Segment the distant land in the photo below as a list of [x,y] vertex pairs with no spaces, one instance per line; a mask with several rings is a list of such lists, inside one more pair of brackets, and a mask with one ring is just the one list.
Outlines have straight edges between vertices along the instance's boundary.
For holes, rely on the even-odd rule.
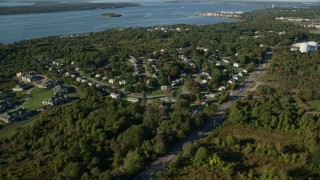
[[0,15],[7,15],[20,14],[41,13],[55,12],[68,11],[84,10],[101,9],[122,8],[127,7],[131,7],[140,6],[139,4],[131,3],[55,3],[51,4],[40,4],[32,6],[28,6],[8,7],[0,7]]

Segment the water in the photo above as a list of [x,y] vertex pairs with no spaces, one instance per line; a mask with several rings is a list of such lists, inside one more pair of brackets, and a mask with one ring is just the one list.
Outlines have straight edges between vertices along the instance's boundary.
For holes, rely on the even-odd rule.
[[[261,8],[261,5],[253,3],[212,3],[208,2],[198,3],[176,3],[160,2],[158,3],[143,3],[138,7],[121,8],[117,9],[91,10],[60,12],[51,13],[29,14],[8,15],[0,16],[0,42],[6,44],[21,40],[48,36],[74,34],[100,31],[113,28],[141,27],[161,25],[184,24],[202,25],[223,22],[233,22],[236,20],[216,17],[204,17],[194,16],[194,13],[210,11],[240,11],[249,12]],[[107,18],[99,16],[103,13],[115,13],[122,14],[122,17],[114,18]]]

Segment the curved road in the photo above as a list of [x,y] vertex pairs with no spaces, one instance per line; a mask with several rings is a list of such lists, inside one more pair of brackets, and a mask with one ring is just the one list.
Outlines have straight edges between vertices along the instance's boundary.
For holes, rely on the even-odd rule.
[[167,164],[182,150],[183,146],[186,142],[193,142],[199,140],[213,130],[222,122],[225,117],[227,112],[231,107],[234,101],[242,97],[247,89],[253,85],[261,74],[267,69],[272,52],[268,52],[264,58],[264,63],[257,67],[254,72],[252,72],[242,85],[235,90],[232,91],[226,101],[219,106],[216,114],[207,120],[200,131],[196,131],[191,134],[185,138],[176,145],[164,155],[153,162],[143,171],[132,179],[139,180],[146,180],[155,176],[157,172],[165,170]]

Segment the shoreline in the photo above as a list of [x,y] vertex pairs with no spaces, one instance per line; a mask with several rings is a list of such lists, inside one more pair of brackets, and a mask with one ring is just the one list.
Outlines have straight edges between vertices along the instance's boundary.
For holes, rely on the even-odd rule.
[[119,8],[134,7],[141,6],[140,4],[132,3],[75,3],[77,4],[71,3],[67,3],[63,4],[59,3],[54,3],[56,4],[37,5],[31,6],[7,7],[0,7],[0,16],[2,15],[6,15],[27,14],[31,14],[46,13],[57,12],[74,11],[85,10],[104,9],[110,9]]

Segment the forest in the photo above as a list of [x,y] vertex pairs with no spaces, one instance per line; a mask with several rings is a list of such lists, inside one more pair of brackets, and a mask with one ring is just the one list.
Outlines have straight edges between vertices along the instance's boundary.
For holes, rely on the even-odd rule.
[[[260,63],[267,49],[272,49],[273,53],[269,68],[260,80],[265,83],[241,100],[235,102],[223,124],[201,141],[185,144],[182,152],[168,165],[166,173],[158,173],[160,179],[184,179],[188,178],[203,179],[297,179],[320,178],[319,116],[313,116],[307,113],[311,109],[306,109],[301,102],[320,99],[319,88],[319,51],[307,54],[290,51],[290,46],[296,38],[300,41],[319,40],[319,35],[311,34],[306,28],[285,22],[275,21],[272,17],[273,12],[269,12],[269,16],[264,16],[265,11],[246,14],[243,21],[235,23],[221,23],[203,26],[176,25],[165,28],[172,29],[181,28],[183,31],[149,31],[158,27],[118,29],[86,34],[71,38],[49,37],[22,41],[7,45],[0,44],[0,91],[7,91],[16,82],[12,78],[16,72],[32,70],[66,81],[58,72],[46,70],[45,66],[55,59],[63,59],[67,62],[63,68],[70,70],[72,62],[82,67],[88,72],[102,72],[109,76],[118,76],[136,83],[140,81],[145,82],[147,78],[136,79],[131,76],[133,69],[126,61],[130,56],[152,58],[159,60],[159,78],[153,84],[168,83],[179,72],[194,71],[189,67],[176,62],[177,49],[182,48],[183,54],[196,60],[196,68],[202,68],[211,73],[213,79],[207,91],[214,89],[219,85],[226,83],[224,70],[209,65],[208,60],[228,56],[232,61],[242,63],[247,69],[254,68]],[[72,103],[54,108],[50,111],[42,113],[31,125],[20,129],[12,137],[0,139],[0,179],[45,179],[128,179],[132,177],[190,133],[198,129],[215,112],[218,104],[213,103],[202,109],[195,105],[196,98],[200,85],[189,78],[185,82],[191,91],[191,96],[178,95],[175,103],[162,103],[156,102],[146,105],[145,101],[133,104],[126,101],[113,99],[100,93],[97,89],[74,84],[85,95]],[[139,92],[146,91],[144,83],[141,88],[132,86]],[[197,46],[208,48],[206,52],[197,50]],[[101,69],[106,66],[110,69]]]

